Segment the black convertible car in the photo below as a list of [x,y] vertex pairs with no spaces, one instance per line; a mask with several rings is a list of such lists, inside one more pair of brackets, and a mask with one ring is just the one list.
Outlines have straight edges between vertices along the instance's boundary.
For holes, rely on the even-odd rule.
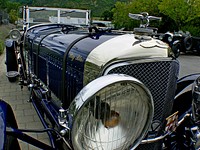
[[175,32],[173,33],[169,32],[157,34],[156,37],[163,41],[167,43],[172,47],[173,47],[174,43],[180,43],[176,45],[178,48],[180,52],[185,53],[193,53],[199,55],[200,55],[200,39],[199,37],[195,37],[193,36],[188,32],[185,33],[181,31],[177,32]]

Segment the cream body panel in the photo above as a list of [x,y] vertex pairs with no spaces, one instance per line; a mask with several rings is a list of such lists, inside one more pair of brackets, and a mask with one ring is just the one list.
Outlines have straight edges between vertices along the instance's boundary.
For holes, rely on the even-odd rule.
[[87,59],[85,61],[96,65],[100,67],[104,66],[107,63],[112,60],[118,59],[137,58],[149,58],[164,57],[168,57],[168,45],[163,42],[159,40],[154,39],[148,36],[146,40],[139,41],[141,40],[136,39],[134,34],[124,34],[126,35],[121,35],[111,39],[105,42],[97,47],[89,54]]

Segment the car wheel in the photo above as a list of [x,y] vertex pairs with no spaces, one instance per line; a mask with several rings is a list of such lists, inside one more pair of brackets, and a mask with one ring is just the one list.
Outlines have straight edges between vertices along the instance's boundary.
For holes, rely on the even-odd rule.
[[188,36],[184,38],[184,47],[186,51],[190,51],[192,47],[192,38],[189,36]]
[[175,58],[179,57],[181,50],[181,44],[179,43],[175,43],[177,44],[173,44],[172,49],[174,53]]
[[196,52],[199,57],[200,55],[200,41],[196,47]]

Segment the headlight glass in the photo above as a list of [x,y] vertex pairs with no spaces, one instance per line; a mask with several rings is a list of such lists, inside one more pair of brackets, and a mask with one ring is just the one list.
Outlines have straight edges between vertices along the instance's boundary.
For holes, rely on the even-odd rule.
[[[84,94],[88,95],[87,94],[88,88],[83,89],[84,93],[77,96],[75,100],[76,103],[80,103],[84,102],[74,115],[75,119],[74,120],[72,131],[72,141],[74,148],[78,150],[87,149],[87,150],[92,149],[110,150],[117,149],[127,149],[131,147],[136,147],[142,139],[146,132],[150,124],[151,120],[153,116],[153,105],[152,98],[150,94],[147,89],[143,87],[141,83],[134,81],[122,81],[124,80],[111,83],[105,87],[100,89],[95,93],[88,97],[86,101],[84,99]],[[107,78],[103,81],[106,82]],[[97,86],[97,83],[93,84]]]
[[12,29],[14,30],[11,30],[9,34],[11,40],[12,39],[14,41],[19,41],[21,37],[20,31],[16,29]]
[[159,40],[163,40],[163,35],[159,35]]
[[169,36],[168,39],[169,42],[172,42],[173,38],[172,36]]

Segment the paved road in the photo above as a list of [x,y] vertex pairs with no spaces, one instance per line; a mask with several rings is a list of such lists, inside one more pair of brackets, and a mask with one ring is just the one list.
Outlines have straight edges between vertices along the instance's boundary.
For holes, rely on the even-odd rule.
[[180,62],[180,73],[179,77],[184,77],[182,76],[187,75],[193,73],[200,73],[200,56],[191,55],[187,54],[188,55],[180,55],[178,59]]
[[[11,83],[8,80],[6,76],[6,65],[4,64],[5,60],[5,54],[4,54],[0,56],[0,99],[2,99],[9,103],[13,109],[18,125],[19,128],[22,129],[43,129],[43,127],[31,103],[28,103],[27,101],[29,97],[29,90],[28,92],[27,88],[23,88],[23,90],[20,89],[20,87],[17,82]],[[47,138],[47,134],[43,133],[42,134],[38,134],[30,133],[31,136],[45,143],[49,143],[49,141]],[[19,141],[20,142],[20,146],[22,150],[34,150],[38,148],[23,142]]]

